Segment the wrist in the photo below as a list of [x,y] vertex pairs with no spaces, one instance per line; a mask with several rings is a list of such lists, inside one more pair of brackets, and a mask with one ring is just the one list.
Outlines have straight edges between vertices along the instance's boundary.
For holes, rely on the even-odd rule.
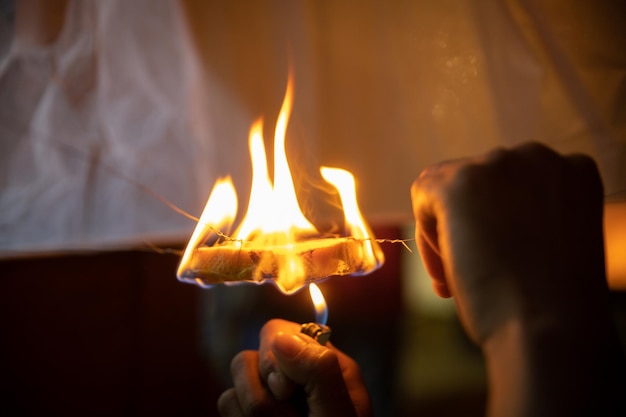
[[593,324],[588,319],[577,322],[570,320],[565,321],[543,315],[541,318],[512,319],[503,324],[483,345],[489,380],[488,416],[551,416],[622,415],[624,409],[618,414],[612,414],[612,410],[624,406],[621,397],[624,387],[624,358],[609,316]]

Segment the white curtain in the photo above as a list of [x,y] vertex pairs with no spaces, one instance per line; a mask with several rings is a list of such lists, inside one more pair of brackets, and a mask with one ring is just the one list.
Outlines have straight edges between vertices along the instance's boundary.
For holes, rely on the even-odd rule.
[[40,26],[20,16],[20,4],[2,6],[0,77],[0,249],[4,255],[36,251],[125,247],[144,243],[184,242],[195,224],[155,198],[155,193],[197,216],[216,177],[232,174],[242,199],[246,200],[250,174],[247,139],[249,125],[263,115],[268,139],[271,135],[291,66],[295,79],[295,103],[287,140],[287,153],[298,181],[316,183],[319,164],[349,168],[357,176],[362,210],[373,221],[404,223],[410,219],[409,183],[429,163],[532,140],[542,141],[563,152],[584,152],[593,156],[600,166],[608,196],[626,190],[626,52],[625,9],[619,1],[512,0],[366,1],[261,1],[245,2],[150,0],[58,0],[62,10],[60,30],[49,42],[29,42]]

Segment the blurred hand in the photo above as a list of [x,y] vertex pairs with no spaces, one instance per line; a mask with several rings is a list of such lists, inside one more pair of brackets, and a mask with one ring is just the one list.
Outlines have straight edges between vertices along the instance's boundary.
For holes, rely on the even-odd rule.
[[[218,400],[218,410],[223,417],[246,416],[276,416],[343,417],[348,416],[367,417],[371,414],[368,394],[365,387],[357,363],[331,345],[321,346],[314,339],[300,333],[300,324],[275,319],[265,324],[260,335],[260,347],[258,351],[242,351],[234,358],[231,364],[234,387],[224,392]],[[296,403],[303,394],[307,410],[304,415]]]
[[[589,311],[605,302],[606,289],[604,267],[602,216],[603,210],[603,189],[598,171],[592,159],[582,155],[562,156],[544,146],[532,143],[509,150],[496,150],[482,157],[445,162],[425,169],[412,187],[412,199],[416,221],[416,236],[418,247],[436,292],[443,297],[454,295],[461,318],[470,336],[481,346],[510,318],[551,320],[562,324],[580,319],[594,320]],[[584,312],[580,303],[587,305]]]
[[626,385],[626,364],[610,312],[605,271],[603,231],[603,188],[596,164],[588,157],[580,155],[562,156],[544,146],[533,143],[506,150],[496,150],[482,157],[445,162],[426,169],[414,183],[412,193],[418,247],[436,292],[443,297],[454,296],[461,320],[467,332],[482,349],[485,357],[489,389],[487,415],[513,417],[572,416],[626,416],[626,402],[622,399]]

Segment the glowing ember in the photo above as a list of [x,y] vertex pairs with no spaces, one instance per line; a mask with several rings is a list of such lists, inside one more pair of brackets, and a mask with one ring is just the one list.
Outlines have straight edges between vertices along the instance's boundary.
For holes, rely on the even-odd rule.
[[275,284],[284,292],[289,293],[300,289],[307,283],[326,278],[331,275],[366,274],[382,265],[383,254],[362,217],[357,204],[354,178],[349,172],[335,168],[321,167],[322,178],[338,190],[344,212],[346,234],[338,237],[324,237],[304,215],[300,209],[285,152],[285,137],[293,99],[292,81],[290,76],[276,127],[274,141],[274,181],[269,178],[261,121],[255,122],[250,129],[249,142],[253,172],[251,191],[246,214],[231,237],[224,232],[232,226],[237,214],[236,193],[230,179],[216,183],[200,219],[186,248],[177,273],[179,280],[198,284],[205,287],[220,283],[256,282],[261,283],[268,281]]

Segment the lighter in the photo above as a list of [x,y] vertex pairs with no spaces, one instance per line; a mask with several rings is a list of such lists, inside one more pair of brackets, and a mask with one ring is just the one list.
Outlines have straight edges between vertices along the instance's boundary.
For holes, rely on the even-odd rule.
[[321,345],[326,345],[331,335],[331,331],[330,327],[322,324],[312,322],[308,322],[301,325],[301,333],[305,334],[311,337],[317,341]]

